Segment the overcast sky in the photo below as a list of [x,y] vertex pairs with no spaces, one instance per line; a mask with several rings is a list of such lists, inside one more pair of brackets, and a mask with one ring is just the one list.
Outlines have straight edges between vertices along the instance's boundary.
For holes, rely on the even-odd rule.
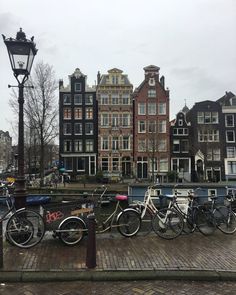
[[[185,104],[185,99],[188,106],[192,107],[195,102],[205,100],[215,100],[224,95],[225,91],[231,91],[236,94],[236,0],[121,0],[117,1],[105,0],[71,0],[67,1],[57,0],[0,0],[0,33],[8,37],[14,37],[21,26],[29,39],[33,35],[38,51],[34,64],[40,61],[48,63],[54,67],[57,79],[64,79],[64,84],[68,84],[68,75],[74,72],[77,67],[87,76],[89,85],[94,84],[98,69],[103,75],[108,70],[115,67],[124,71],[128,76],[135,89],[143,80],[144,76],[143,67],[152,64],[160,67],[160,74],[166,77],[166,85],[170,90],[170,108],[171,120]],[[5,45],[0,40],[0,96],[1,102],[0,129],[12,133],[10,123],[12,114],[8,103],[10,94],[7,84],[17,84],[11,69]]]

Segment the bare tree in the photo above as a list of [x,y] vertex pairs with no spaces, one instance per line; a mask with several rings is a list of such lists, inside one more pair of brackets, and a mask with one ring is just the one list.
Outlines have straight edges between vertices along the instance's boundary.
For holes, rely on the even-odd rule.
[[[39,62],[35,67],[33,72],[30,77],[24,89],[24,97],[25,101],[24,105],[25,123],[26,127],[30,130],[29,134],[32,134],[32,130],[35,137],[36,134],[37,140],[35,140],[39,143],[40,151],[40,170],[41,186],[43,183],[44,178],[45,162],[45,147],[53,143],[58,134],[58,110],[56,100],[55,92],[57,88],[57,84],[53,67],[48,64],[42,63],[44,62]],[[10,104],[14,112],[16,112],[15,108],[17,95],[13,92],[12,98]],[[32,88],[26,86],[31,86],[35,86]]]

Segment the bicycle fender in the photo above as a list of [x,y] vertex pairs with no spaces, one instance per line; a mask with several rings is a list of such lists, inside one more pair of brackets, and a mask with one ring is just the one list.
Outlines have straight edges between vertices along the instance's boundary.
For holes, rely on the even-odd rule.
[[66,218],[62,220],[63,221],[59,224],[58,229],[60,229],[60,228],[63,224],[63,223],[67,221],[67,220],[74,219],[81,221],[84,226],[84,228],[86,228],[86,224],[85,224],[84,220],[79,217],[75,216],[70,216]]
[[127,208],[125,209],[118,214],[116,221],[118,221],[119,218],[122,213],[127,211],[131,211],[135,212],[140,215],[140,213],[135,209],[131,208]]

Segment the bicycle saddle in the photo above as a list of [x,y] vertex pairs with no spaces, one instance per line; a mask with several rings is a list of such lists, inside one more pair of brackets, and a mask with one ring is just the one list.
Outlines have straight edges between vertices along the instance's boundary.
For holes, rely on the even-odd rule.
[[116,195],[115,199],[116,197],[116,200],[121,201],[127,200],[129,198],[125,195]]

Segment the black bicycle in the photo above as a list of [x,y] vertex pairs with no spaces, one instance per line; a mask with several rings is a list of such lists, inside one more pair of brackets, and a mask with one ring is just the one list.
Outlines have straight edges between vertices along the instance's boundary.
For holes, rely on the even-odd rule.
[[1,188],[2,192],[2,196],[6,198],[7,211],[0,217],[0,223],[3,223],[3,221],[7,221],[6,225],[5,236],[7,241],[11,244],[17,246],[21,248],[30,248],[36,245],[40,242],[44,235],[45,229],[43,219],[40,214],[34,211],[24,208],[16,210],[13,199],[9,193],[8,187],[4,184]]

